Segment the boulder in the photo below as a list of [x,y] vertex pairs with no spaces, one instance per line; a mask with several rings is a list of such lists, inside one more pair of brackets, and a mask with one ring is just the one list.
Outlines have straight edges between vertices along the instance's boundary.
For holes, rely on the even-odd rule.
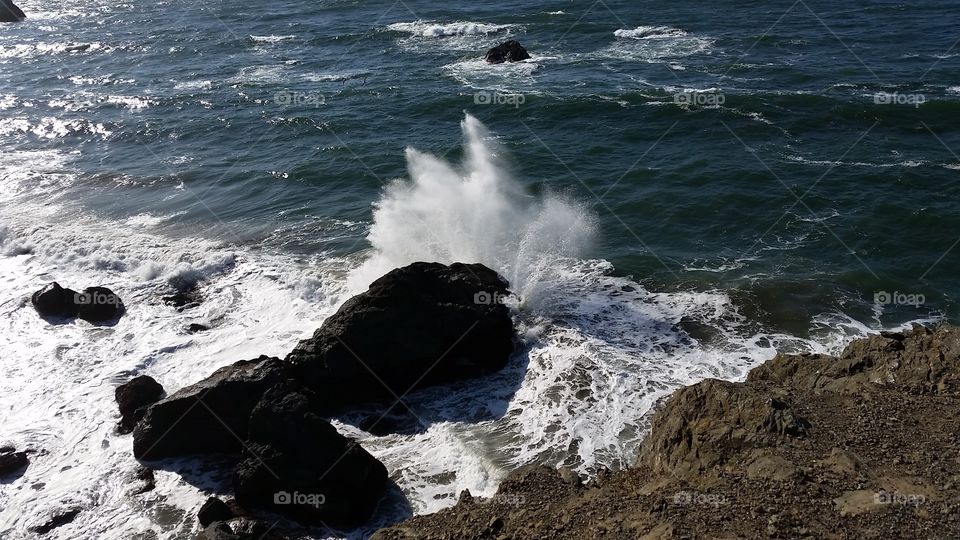
[[0,450],[0,477],[5,477],[14,475],[14,473],[18,473],[22,474],[23,470],[30,464],[26,452],[17,452],[14,448],[6,447]]
[[322,398],[327,409],[333,410],[368,401],[392,401],[417,388],[485,375],[501,369],[507,362],[513,350],[514,331],[509,311],[500,300],[509,293],[506,282],[494,271],[480,264],[444,264],[419,262],[392,271],[372,283],[367,291],[350,299],[308,339],[301,341],[287,357],[297,377]]
[[276,386],[265,393],[251,415],[245,458],[237,467],[234,474],[234,486],[237,502],[245,508],[267,510],[309,523],[321,523],[340,528],[353,528],[362,524],[371,516],[383,494],[387,483],[387,469],[356,442],[344,437],[323,417],[315,395],[308,390],[288,382]]
[[203,528],[217,521],[227,521],[236,517],[232,509],[223,501],[215,497],[209,497],[201,507],[197,514],[198,520]]
[[125,307],[119,296],[108,288],[102,287],[87,287],[77,298],[76,302],[78,310],[77,317],[90,322],[104,322],[118,319],[125,311]]
[[53,282],[31,295],[31,301],[35,308],[41,316],[48,318],[69,318],[78,317],[93,323],[111,321],[120,317],[124,313],[125,308],[119,296],[109,289],[104,287],[88,287],[81,294],[71,289],[61,287],[57,282]]
[[164,393],[163,387],[151,377],[143,375],[137,377],[118,387],[115,392],[115,398],[118,404],[121,415],[119,426],[119,433],[128,433],[132,431],[136,423],[146,413],[146,407],[158,401]]
[[10,0],[0,0],[0,22],[19,22],[26,18],[24,12]]
[[530,58],[530,56],[525,48],[517,40],[509,40],[488,50],[485,56],[486,63],[497,64],[507,62],[515,62],[525,60]]
[[133,454],[139,459],[151,460],[195,454],[218,453],[239,453],[246,435],[250,414],[263,392],[289,375],[284,362],[277,358],[262,356],[256,359],[237,362],[219,369],[206,379],[182,389],[150,406],[133,431]]
[[74,317],[78,314],[79,310],[76,300],[79,295],[77,292],[71,289],[61,287],[57,282],[52,282],[32,295],[31,300],[34,307],[41,316],[52,318],[69,318]]

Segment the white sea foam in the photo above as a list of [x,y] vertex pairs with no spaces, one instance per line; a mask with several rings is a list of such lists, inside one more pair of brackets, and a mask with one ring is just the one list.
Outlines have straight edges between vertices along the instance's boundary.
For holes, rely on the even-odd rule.
[[686,30],[665,26],[642,26],[632,29],[618,29],[613,33],[617,38],[616,42],[606,48],[596,52],[593,56],[611,57],[623,60],[636,60],[650,62],[670,61],[671,59],[711,53],[715,39],[705,36],[690,34]]
[[541,67],[538,62],[544,60],[538,56],[521,62],[494,64],[487,63],[483,58],[464,60],[442,66],[443,73],[469,88],[492,90],[505,93],[517,93],[530,94],[541,93],[536,87],[535,73]]
[[665,26],[640,26],[633,29],[619,29],[614,32],[614,35],[619,38],[642,39],[653,39],[671,37],[677,37],[686,36],[687,32],[681,29]]
[[254,42],[261,43],[276,43],[295,39],[296,36],[292,35],[269,35],[263,36],[251,35],[250,37]]
[[441,23],[422,21],[414,22],[406,22],[394,23],[387,26],[388,30],[413,34],[425,37],[442,37],[472,35],[487,35],[506,31],[512,26],[463,21],[448,23]]
[[502,25],[465,21],[446,23],[422,21],[394,23],[387,26],[385,30],[408,34],[397,41],[400,47],[413,52],[434,54],[438,51],[437,44],[438,40],[442,40],[442,51],[459,51],[463,52],[485,50],[490,46],[490,39],[495,36],[504,38],[514,33],[521,32],[524,28],[513,25]]

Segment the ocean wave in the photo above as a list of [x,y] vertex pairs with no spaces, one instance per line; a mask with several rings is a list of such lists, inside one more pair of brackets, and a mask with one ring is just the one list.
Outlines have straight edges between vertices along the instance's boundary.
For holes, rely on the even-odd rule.
[[259,43],[276,43],[295,39],[296,35],[266,35],[264,36],[250,35],[250,39],[254,42]]
[[688,35],[684,30],[667,26],[640,26],[633,29],[619,29],[614,32],[614,35],[619,38],[640,39],[654,39],[661,38],[680,37]]
[[39,56],[61,54],[63,53],[70,54],[99,53],[100,52],[108,53],[114,51],[115,47],[98,42],[84,43],[76,43],[72,42],[60,43],[49,43],[42,42],[30,44],[23,43],[10,46],[0,46],[0,58],[18,58],[25,59]]
[[503,25],[464,21],[445,23],[441,23],[421,21],[407,22],[394,23],[387,26],[388,30],[407,33],[424,37],[438,38],[456,36],[484,36],[507,31],[512,29],[512,25]]
[[0,135],[23,134],[31,134],[41,138],[52,139],[83,135],[92,135],[105,139],[113,135],[113,129],[102,123],[81,119],[66,120],[53,117],[46,117],[35,121],[21,117],[8,120],[0,125]]

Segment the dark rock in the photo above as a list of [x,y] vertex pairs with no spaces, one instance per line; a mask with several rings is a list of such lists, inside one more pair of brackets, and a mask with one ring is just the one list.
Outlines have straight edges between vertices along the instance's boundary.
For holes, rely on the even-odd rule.
[[387,468],[358,444],[342,436],[322,415],[315,396],[309,391],[288,382],[273,387],[265,393],[251,415],[245,458],[238,466],[234,474],[234,485],[237,501],[245,508],[268,510],[310,523],[322,522],[333,527],[352,528],[364,523],[371,516],[384,492],[387,481]]
[[153,469],[141,466],[136,469],[134,474],[134,478],[141,483],[141,486],[133,491],[133,494],[142,494],[151,491],[156,488],[155,479],[155,475]]
[[280,359],[262,356],[257,359],[237,362],[219,369],[206,379],[182,389],[150,406],[133,431],[134,456],[148,460],[207,453],[239,453],[246,435],[250,413],[259,400],[264,391],[287,377],[287,368]]
[[0,477],[6,477],[18,472],[22,474],[23,470],[30,464],[26,452],[17,452],[13,447],[4,447],[0,453]]
[[146,407],[158,401],[164,393],[163,387],[152,378],[148,376],[138,376],[117,388],[115,392],[115,398],[119,406],[121,417],[119,428],[119,433],[128,433],[132,431],[136,423],[146,413]]
[[125,311],[125,307],[119,296],[108,288],[102,287],[87,287],[77,298],[76,302],[78,309],[77,317],[90,322],[103,322],[118,319]]
[[202,530],[197,536],[197,540],[287,540],[287,537],[276,530],[276,524],[268,524],[260,521],[243,519],[229,524],[221,521],[213,523]]
[[215,497],[209,497],[201,507],[197,515],[199,521],[202,527],[206,527],[212,523],[219,521],[227,521],[236,517],[230,507],[223,501]]
[[31,527],[31,531],[41,535],[47,533],[56,528],[72,522],[81,510],[77,508],[70,509],[61,511],[53,515],[49,520],[42,524],[37,526]]
[[10,0],[0,0],[0,22],[19,22],[26,18],[24,12]]
[[367,401],[392,401],[413,389],[489,374],[505,366],[513,349],[513,326],[508,309],[499,300],[508,293],[506,282],[492,270],[480,264],[444,264],[419,262],[390,272],[373,283],[367,291],[350,299],[314,333],[312,338],[301,341],[287,357],[299,379],[316,392],[332,410]]
[[505,62],[515,62],[525,60],[530,58],[530,56],[525,48],[516,40],[510,40],[488,50],[484,58],[488,63],[497,64]]
[[196,333],[206,331],[210,329],[210,327],[202,324],[196,323],[192,323],[187,326],[187,332],[192,333]]
[[79,295],[77,292],[70,289],[62,288],[57,282],[53,282],[33,294],[31,299],[33,305],[39,314],[44,317],[59,318],[66,318],[75,317],[79,311],[79,307],[76,302]]
[[202,301],[202,297],[196,287],[188,290],[177,291],[172,294],[165,296],[161,298],[163,302],[174,307],[178,308],[178,310],[188,309],[199,305]]

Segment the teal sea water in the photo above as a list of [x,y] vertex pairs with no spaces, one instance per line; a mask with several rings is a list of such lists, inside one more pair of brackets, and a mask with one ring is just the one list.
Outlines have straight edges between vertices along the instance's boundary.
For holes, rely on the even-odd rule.
[[[204,376],[221,364],[261,352],[281,355],[380,270],[417,259],[475,259],[495,267],[513,280],[524,301],[514,309],[528,346],[525,362],[482,384],[412,398],[432,429],[415,436],[371,437],[345,417],[340,425],[388,465],[403,502],[380,518],[438,510],[463,489],[490,494],[505,470],[524,462],[564,463],[583,472],[630,463],[654,401],[676,387],[708,376],[737,378],[778,349],[835,351],[852,337],[917,321],[959,320],[960,116],[960,6],[953,2],[627,2],[430,2],[280,1],[21,1],[27,22],[0,26],[0,244],[3,368],[12,375],[0,385],[1,417],[10,434],[52,449],[31,473],[50,487],[1,486],[0,530],[14,535],[51,504],[101,502],[104,511],[76,522],[106,537],[150,529],[167,538],[189,527],[203,487],[161,476],[156,500],[145,507],[104,496],[130,464],[129,441],[110,433],[112,385],[133,373],[150,373],[172,389]],[[21,299],[49,279],[108,283],[139,308],[116,329],[42,328]],[[198,284],[207,300],[199,312],[183,314],[150,301],[164,291]],[[491,66],[482,61],[484,50],[508,38],[520,40],[533,57],[522,63]],[[195,320],[215,327],[207,336],[185,336],[180,327]],[[77,474],[56,473],[67,463]]]

